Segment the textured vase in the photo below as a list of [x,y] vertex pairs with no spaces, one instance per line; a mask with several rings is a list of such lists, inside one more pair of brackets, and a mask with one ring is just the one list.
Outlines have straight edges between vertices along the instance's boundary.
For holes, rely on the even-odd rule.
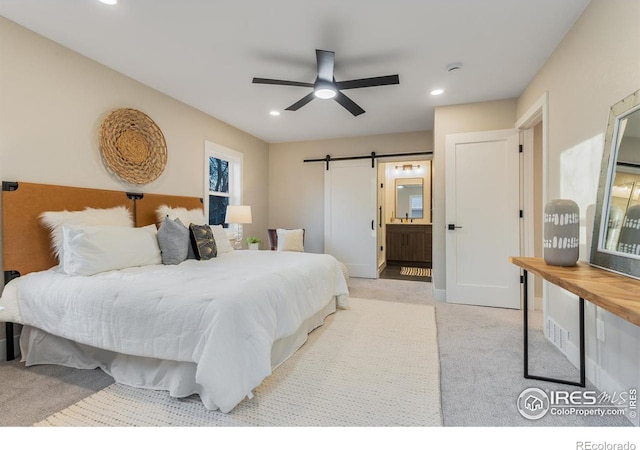
[[579,227],[580,219],[578,206],[573,200],[559,199],[555,199],[547,203],[544,210],[543,251],[544,255],[544,259],[547,264],[559,266],[572,266],[576,264],[579,256]]
[[628,209],[621,226],[618,244],[617,251],[630,254],[640,255],[640,206],[636,205]]

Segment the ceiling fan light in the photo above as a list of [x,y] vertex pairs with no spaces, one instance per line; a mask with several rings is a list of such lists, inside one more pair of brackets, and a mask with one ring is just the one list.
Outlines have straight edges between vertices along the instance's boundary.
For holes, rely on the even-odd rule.
[[321,99],[330,99],[336,96],[337,93],[335,89],[328,87],[322,87],[315,90],[314,91],[315,96]]

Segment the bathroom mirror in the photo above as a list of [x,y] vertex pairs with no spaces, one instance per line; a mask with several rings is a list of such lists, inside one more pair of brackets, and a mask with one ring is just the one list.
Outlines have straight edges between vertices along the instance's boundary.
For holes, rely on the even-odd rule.
[[610,112],[604,147],[600,180],[597,197],[590,263],[596,266],[628,275],[635,278],[640,278],[640,90],[639,90],[612,106]]
[[423,178],[395,178],[395,204],[396,218],[403,219],[422,219],[424,214],[423,205]]

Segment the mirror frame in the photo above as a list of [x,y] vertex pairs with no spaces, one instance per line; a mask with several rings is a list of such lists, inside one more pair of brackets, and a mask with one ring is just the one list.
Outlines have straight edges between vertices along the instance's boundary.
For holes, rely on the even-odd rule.
[[605,221],[607,221],[613,181],[615,174],[618,150],[617,145],[617,136],[620,119],[640,109],[640,89],[617,103],[611,107],[605,139],[597,197],[591,246],[590,264],[597,267],[616,272],[635,278],[640,278],[640,259],[636,256],[628,256],[621,252],[605,250],[604,244],[606,230]]

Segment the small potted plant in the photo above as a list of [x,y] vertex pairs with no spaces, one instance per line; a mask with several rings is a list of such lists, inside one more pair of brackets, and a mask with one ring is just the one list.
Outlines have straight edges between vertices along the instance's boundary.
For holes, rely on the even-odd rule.
[[249,250],[259,250],[259,245],[261,242],[260,238],[254,237],[247,237],[246,240]]

